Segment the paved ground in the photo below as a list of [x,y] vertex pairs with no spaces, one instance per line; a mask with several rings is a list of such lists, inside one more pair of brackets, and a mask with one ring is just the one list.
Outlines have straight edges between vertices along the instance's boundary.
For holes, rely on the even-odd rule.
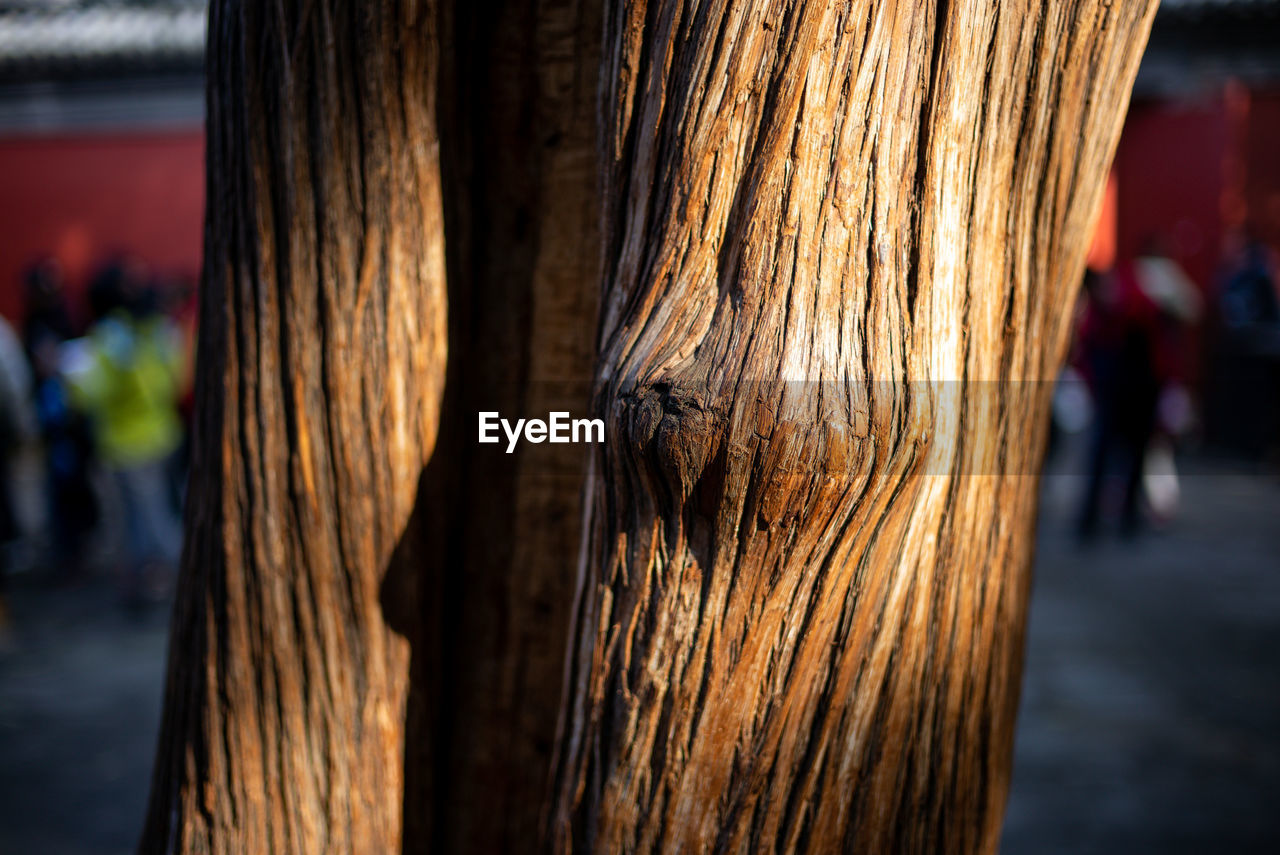
[[158,724],[167,618],[160,610],[142,615],[126,614],[114,585],[104,578],[73,588],[48,588],[20,578],[9,600],[16,624],[12,650],[0,654],[0,852],[9,855],[71,855],[133,852],[143,815]]
[[[1082,550],[1066,535],[1069,509],[1078,481],[1064,476],[1047,481],[1030,629],[1026,681],[1004,850],[1007,855],[1105,853],[1267,853],[1280,851],[1280,503],[1280,481],[1232,472],[1232,467],[1200,463],[1184,481],[1183,512],[1174,527],[1129,542],[1107,537]],[[0,853],[121,853],[131,851],[143,812],[158,714],[166,617],[128,617],[107,579],[73,588],[54,588],[20,577],[10,599],[18,627],[14,649],[0,655]]]
[[1012,790],[1002,850],[1006,855],[1112,853],[1280,853],[1280,479],[1251,477],[1224,465],[1191,465],[1183,480],[1184,500],[1176,524],[1131,541],[1107,537],[1085,549],[1076,545],[1066,524],[1080,479],[1061,475],[1046,482]]

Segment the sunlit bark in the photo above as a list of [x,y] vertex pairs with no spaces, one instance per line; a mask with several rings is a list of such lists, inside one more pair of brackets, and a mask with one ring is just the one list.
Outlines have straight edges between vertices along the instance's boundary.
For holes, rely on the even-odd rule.
[[1045,1],[682,4],[619,0],[608,7],[605,43],[605,269],[596,410],[610,425],[588,485],[591,518],[575,620],[569,707],[560,746],[553,834],[557,851],[988,852],[996,847],[1007,789],[1020,673],[1037,484],[1050,382],[1057,371],[1093,218],[1155,2]]

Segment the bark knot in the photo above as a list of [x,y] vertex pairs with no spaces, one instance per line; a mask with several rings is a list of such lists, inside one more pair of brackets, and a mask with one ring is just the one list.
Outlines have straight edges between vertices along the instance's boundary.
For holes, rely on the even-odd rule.
[[668,511],[678,510],[692,493],[723,433],[725,421],[696,393],[674,387],[667,383],[656,383],[646,387],[618,394],[611,409],[612,430],[623,442],[631,462],[665,490],[666,495],[656,497],[669,503]]

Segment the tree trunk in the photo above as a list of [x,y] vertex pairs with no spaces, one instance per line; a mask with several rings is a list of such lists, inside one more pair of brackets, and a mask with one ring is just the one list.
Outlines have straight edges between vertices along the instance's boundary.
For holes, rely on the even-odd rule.
[[214,2],[209,27],[208,194],[193,466],[182,573],[173,620],[166,703],[149,811],[140,847],[142,852],[392,852],[400,844],[403,722],[409,659],[408,643],[390,629],[381,601],[407,612],[404,592],[381,592],[384,575],[413,508],[420,473],[434,443],[445,365],[444,247],[434,105],[436,20],[429,4]]
[[537,837],[557,724],[586,455],[571,445],[524,446],[511,456],[475,443],[477,410],[525,414],[587,410],[599,276],[596,111],[600,18],[596,5],[575,3],[355,4],[339,0],[264,8],[225,1],[214,4],[210,30],[209,195],[193,510],[175,621],[166,708],[143,851],[522,851]]
[[[1007,785],[1044,417],[1091,221],[1155,1],[1015,0],[1011,2],[652,4],[636,0],[433,4],[215,0],[210,20],[208,206],[194,470],[161,736],[143,852],[490,852],[534,849],[540,814],[556,850],[988,851],[995,848]],[[478,410],[528,417],[586,409],[594,385],[594,408],[610,425],[604,446],[522,445],[514,455],[474,442]]]
[[615,0],[605,14],[605,281],[595,410],[609,425],[589,482],[589,539],[574,617],[570,701],[559,752],[552,834],[558,851],[992,852],[997,846],[1010,769],[1038,481],[1051,383],[1062,360],[1075,286],[1155,1],[1025,0],[1021,2],[670,4]]

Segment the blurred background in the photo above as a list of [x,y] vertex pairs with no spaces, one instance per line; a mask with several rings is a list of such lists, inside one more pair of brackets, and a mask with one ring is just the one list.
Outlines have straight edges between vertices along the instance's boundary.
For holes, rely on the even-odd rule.
[[[1137,83],[1090,256],[1070,359],[1057,390],[1044,487],[1023,699],[1004,852],[1280,852],[1280,523],[1280,0],[1164,0]],[[159,712],[167,617],[178,547],[203,205],[203,3],[189,0],[0,0],[0,853],[132,852],[144,808]]]

